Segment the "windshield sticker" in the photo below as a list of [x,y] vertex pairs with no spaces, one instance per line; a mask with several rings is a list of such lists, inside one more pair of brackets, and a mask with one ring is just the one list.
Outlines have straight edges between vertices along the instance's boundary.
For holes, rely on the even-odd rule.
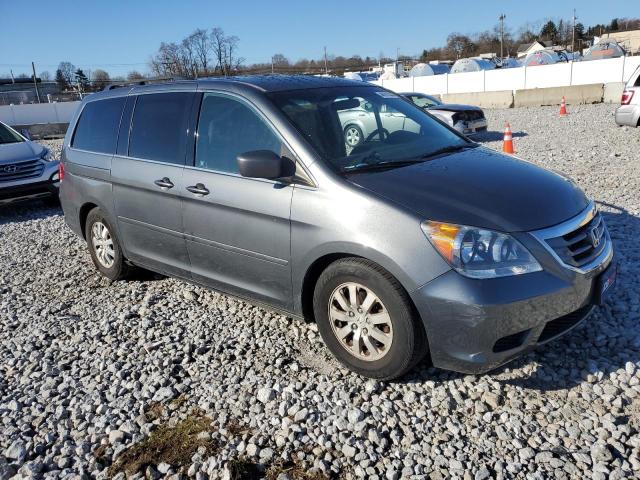
[[383,91],[376,91],[375,93],[380,96],[384,98],[398,98],[398,95],[395,94],[391,92]]

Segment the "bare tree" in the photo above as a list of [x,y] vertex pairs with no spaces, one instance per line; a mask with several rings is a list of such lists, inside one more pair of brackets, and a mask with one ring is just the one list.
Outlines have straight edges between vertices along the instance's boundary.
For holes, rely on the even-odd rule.
[[244,58],[237,55],[239,40],[238,36],[231,36],[227,38],[227,74],[237,70],[241,67],[244,62]]
[[103,87],[110,82],[110,75],[105,70],[97,69],[92,72],[91,79],[95,87]]
[[127,74],[127,80],[132,82],[135,81],[140,81],[145,79],[144,75],[143,75],[139,72],[135,70],[131,71]]
[[51,77],[50,72],[45,70],[45,71],[40,72],[39,77],[43,82],[52,80],[51,79]]
[[61,75],[64,80],[68,85],[72,84],[75,80],[74,72],[76,71],[76,67],[72,63],[65,61],[59,63],[58,69],[61,73]]
[[183,59],[180,46],[174,42],[168,43],[162,42],[158,51],[155,56],[151,59],[150,66],[153,73],[158,76],[185,76],[186,70],[183,64]]
[[204,29],[196,29],[190,36],[194,55],[197,61],[199,70],[205,75],[208,74],[210,66],[210,59],[211,45],[210,38],[207,31]]
[[238,36],[226,36],[222,28],[216,27],[211,30],[211,46],[216,64],[216,70],[225,76],[230,75],[232,71],[236,71],[245,60],[237,55],[239,40]]
[[457,33],[453,33],[448,36],[447,41],[446,49],[455,55],[456,60],[457,59],[469,56],[474,52],[475,46],[471,40],[468,36]]
[[226,60],[227,43],[227,39],[222,28],[216,27],[211,30],[211,46],[216,64],[216,70],[219,70],[222,74],[226,74],[225,70]]

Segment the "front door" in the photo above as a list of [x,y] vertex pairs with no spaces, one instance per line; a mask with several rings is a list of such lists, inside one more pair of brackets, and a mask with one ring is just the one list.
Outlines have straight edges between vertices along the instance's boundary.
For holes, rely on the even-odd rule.
[[183,234],[181,196],[189,119],[195,92],[164,92],[138,95],[135,104],[127,149],[114,157],[112,164],[113,195],[119,228],[128,258],[133,261],[165,273],[180,276],[189,276],[189,261]]
[[249,296],[283,308],[290,308],[292,301],[290,259],[290,207],[294,186],[276,181],[246,178],[239,175],[236,158],[239,154],[254,150],[271,150],[281,155],[284,143],[266,119],[245,101],[237,97],[213,93],[204,93],[198,125],[194,166],[186,166],[183,178],[183,212],[184,230],[193,279],[225,291],[243,296]]

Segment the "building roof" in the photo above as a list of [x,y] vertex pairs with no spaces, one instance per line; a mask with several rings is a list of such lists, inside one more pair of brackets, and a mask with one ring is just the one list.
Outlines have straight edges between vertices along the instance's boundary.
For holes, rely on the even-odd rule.
[[553,46],[553,42],[545,40],[546,41],[538,41],[538,40],[531,43],[521,44],[520,44],[517,50],[518,53],[522,53],[525,52],[530,49],[533,45],[538,44],[543,48],[547,48]]

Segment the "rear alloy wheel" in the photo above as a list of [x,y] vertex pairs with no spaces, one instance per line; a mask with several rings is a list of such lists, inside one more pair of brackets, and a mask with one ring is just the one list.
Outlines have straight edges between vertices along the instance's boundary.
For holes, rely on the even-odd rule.
[[88,214],[85,226],[85,236],[93,263],[101,274],[113,281],[125,278],[129,272],[129,268],[125,261],[117,235],[109,222],[104,216],[99,208],[95,208]]
[[351,370],[367,377],[386,380],[402,376],[424,357],[428,350],[423,326],[405,290],[391,274],[374,263],[362,258],[346,258],[337,261],[327,267],[319,277],[314,292],[314,313],[319,330],[324,342],[338,360]]
[[345,142],[349,147],[355,147],[361,144],[364,139],[362,130],[356,125],[350,125],[345,128],[344,132]]

